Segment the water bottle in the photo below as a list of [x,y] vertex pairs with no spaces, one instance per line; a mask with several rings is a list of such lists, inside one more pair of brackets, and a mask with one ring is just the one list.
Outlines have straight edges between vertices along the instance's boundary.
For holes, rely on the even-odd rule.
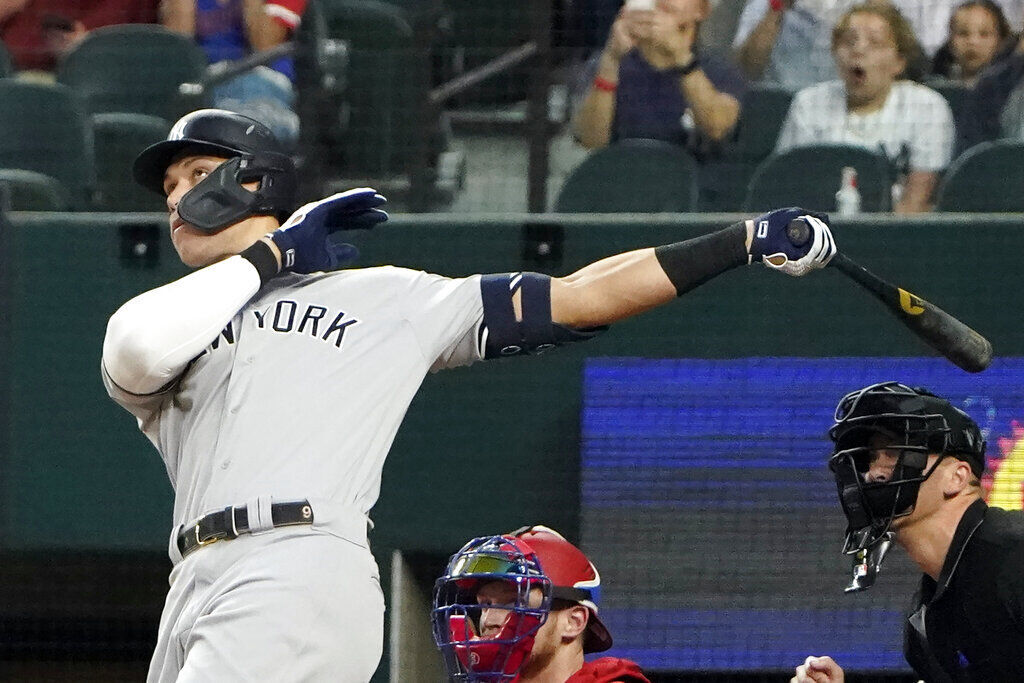
[[855,168],[851,167],[843,167],[842,172],[840,189],[836,194],[836,203],[837,215],[844,216],[854,215],[860,213],[861,207],[861,197],[857,185],[857,172]]

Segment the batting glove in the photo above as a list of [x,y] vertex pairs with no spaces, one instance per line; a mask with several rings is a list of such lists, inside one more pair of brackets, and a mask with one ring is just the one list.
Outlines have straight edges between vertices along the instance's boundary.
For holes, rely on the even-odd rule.
[[358,250],[351,244],[332,242],[328,236],[341,230],[369,229],[388,219],[388,214],[379,207],[386,203],[386,199],[371,188],[356,188],[304,205],[294,212],[282,226],[269,236],[281,252],[282,271],[289,270],[298,273],[309,273],[333,269],[353,262],[358,256]]
[[[754,219],[753,237],[748,253],[748,263],[760,262],[769,267],[780,270],[788,275],[800,277],[813,270],[825,267],[837,252],[836,245],[829,226],[828,214],[811,212],[797,206],[771,211]],[[795,244],[787,229],[794,220],[803,220],[809,229],[810,235],[805,241]]]

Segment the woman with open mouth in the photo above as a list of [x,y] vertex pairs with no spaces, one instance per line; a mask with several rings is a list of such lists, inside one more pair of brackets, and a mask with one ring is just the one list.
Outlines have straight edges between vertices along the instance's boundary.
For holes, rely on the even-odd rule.
[[890,160],[894,172],[893,209],[901,213],[930,211],[932,194],[940,174],[950,161],[953,147],[954,127],[950,108],[942,96],[925,86],[903,79],[907,65],[920,55],[920,48],[906,19],[894,7],[862,4],[852,8],[841,17],[833,29],[832,50],[840,80],[813,85],[796,93],[776,145],[777,154],[802,145],[829,143],[854,145],[881,152]]

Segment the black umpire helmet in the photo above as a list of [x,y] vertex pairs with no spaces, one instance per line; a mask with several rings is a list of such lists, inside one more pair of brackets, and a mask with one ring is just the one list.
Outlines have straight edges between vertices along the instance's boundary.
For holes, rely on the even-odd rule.
[[[253,215],[272,215],[284,220],[295,207],[297,182],[295,167],[286,150],[266,125],[246,116],[221,109],[203,109],[189,113],[176,122],[165,140],[149,146],[139,154],[133,165],[133,177],[142,186],[162,195],[166,168],[185,153],[223,157],[228,160],[181,198],[177,208],[179,216],[198,229],[214,232]],[[254,192],[244,189],[241,183],[258,181],[258,189]]]
[[[967,463],[976,477],[981,477],[985,467],[985,441],[977,423],[964,412],[946,400],[920,387],[911,387],[895,382],[883,382],[849,393],[840,400],[829,435],[835,444],[829,463],[837,484],[840,501],[848,521],[844,552],[850,553],[865,549],[878,542],[888,531],[894,518],[912,513],[921,483],[934,471],[935,466],[928,468],[928,456],[935,453],[939,458],[954,457]],[[875,448],[872,439],[877,435],[883,438],[884,448],[899,453],[891,477],[885,481],[869,482],[866,478]]]

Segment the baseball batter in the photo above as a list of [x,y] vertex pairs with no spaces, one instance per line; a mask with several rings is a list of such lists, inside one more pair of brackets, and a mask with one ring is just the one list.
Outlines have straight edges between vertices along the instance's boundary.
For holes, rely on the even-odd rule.
[[[221,110],[199,110],[177,121],[167,139],[143,151],[132,169],[139,184],[166,196],[171,242],[193,273],[127,301],[108,321],[101,371],[111,397],[133,414],[164,460],[176,496],[168,550],[174,566],[148,681],[368,681],[381,657],[384,603],[376,565],[367,543],[368,514],[378,496],[383,462],[409,404],[426,373],[502,356],[525,354],[593,337],[612,323],[667,302],[728,269],[757,261],[796,276],[825,265],[836,251],[826,218],[797,209],[778,210],[693,240],[615,255],[561,279],[533,273],[506,273],[455,279],[394,267],[338,270],[355,251],[328,238],[334,231],[369,227],[385,219],[384,198],[371,189],[350,190],[294,210],[295,181],[293,164],[265,125]],[[802,215],[812,227],[813,240],[795,248],[784,235],[789,222]]]

